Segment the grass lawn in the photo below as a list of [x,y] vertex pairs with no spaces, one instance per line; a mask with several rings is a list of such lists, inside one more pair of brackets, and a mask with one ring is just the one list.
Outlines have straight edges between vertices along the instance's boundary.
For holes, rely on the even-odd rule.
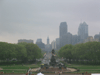
[[[78,73],[83,73],[81,72],[87,73],[85,72],[90,73],[100,73],[100,65],[97,66],[96,64],[96,66],[92,65],[79,65],[69,64],[71,65],[67,65],[67,67],[71,67],[76,68],[80,70]],[[73,72],[76,73],[78,72]]]
[[27,72],[30,66],[31,70],[33,68],[37,68],[41,66],[39,65],[32,64],[28,65],[2,65],[4,66],[0,65],[0,69],[1,68],[4,70],[0,70],[0,72],[9,73],[27,73]]
[[[28,65],[2,65],[4,66],[0,65],[0,69],[1,68],[4,70],[0,70],[0,72],[9,73],[25,73],[23,74],[27,73],[27,72],[30,66],[30,68],[37,68],[41,66],[39,65],[32,64]],[[96,66],[88,65],[81,65],[71,64],[66,66],[70,68],[76,68],[80,70],[77,72],[72,72],[75,73],[83,73],[81,72],[87,73],[85,72],[90,73],[100,73],[100,65]]]
[[20,65],[10,65],[8,66],[0,66],[1,68],[6,69],[29,69],[29,67],[32,68],[36,68],[40,66],[41,65],[22,65],[24,66]]

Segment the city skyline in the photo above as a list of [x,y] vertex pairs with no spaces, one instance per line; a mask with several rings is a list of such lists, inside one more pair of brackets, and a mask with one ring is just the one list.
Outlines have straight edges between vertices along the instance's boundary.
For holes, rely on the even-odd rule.
[[0,41],[4,42],[15,43],[20,39],[29,39],[34,40],[34,43],[36,43],[36,41],[38,38],[42,38],[43,43],[47,44],[46,43],[46,40],[49,35],[50,43],[57,38],[59,38],[59,27],[61,22],[67,22],[68,28],[68,32],[72,33],[73,35],[78,34],[78,28],[80,23],[85,21],[89,27],[89,36],[94,36],[95,34],[99,34],[100,30],[99,28],[100,28],[100,9],[99,10],[100,5],[100,1],[96,0],[86,0],[88,1],[80,0],[71,1],[63,0],[64,1],[59,0],[51,1],[52,0],[45,1],[47,0],[40,1],[28,0],[20,0],[22,1],[15,0],[17,1],[12,0],[6,1],[8,0],[1,0],[0,2],[1,12],[0,17],[1,15],[0,22]]

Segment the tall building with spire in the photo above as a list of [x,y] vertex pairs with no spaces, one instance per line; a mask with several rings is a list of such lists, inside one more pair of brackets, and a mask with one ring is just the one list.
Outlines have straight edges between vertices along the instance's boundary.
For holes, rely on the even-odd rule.
[[82,23],[80,23],[78,30],[78,36],[79,36],[81,41],[83,41],[88,38],[88,25],[84,22]]
[[49,44],[49,37],[47,37],[47,44]]
[[47,52],[51,52],[52,48],[51,49],[51,44],[49,43],[50,41],[48,36],[47,38],[47,44],[45,46],[45,51]]

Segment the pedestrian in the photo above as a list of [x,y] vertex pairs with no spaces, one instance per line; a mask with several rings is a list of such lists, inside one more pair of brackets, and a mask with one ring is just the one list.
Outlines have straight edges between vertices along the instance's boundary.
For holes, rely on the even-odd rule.
[[31,69],[29,66],[28,75],[31,75],[32,74]]
[[87,75],[87,70],[86,73]]
[[84,72],[81,74],[84,75]]
[[86,75],[87,75],[87,71],[86,70]]
[[25,74],[28,75],[28,73]]
[[59,75],[60,75],[60,71],[59,70]]
[[59,73],[62,74],[62,71]]

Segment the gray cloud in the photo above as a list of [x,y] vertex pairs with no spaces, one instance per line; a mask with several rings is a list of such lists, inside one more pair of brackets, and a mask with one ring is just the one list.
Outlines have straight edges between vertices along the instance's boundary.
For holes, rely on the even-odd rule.
[[[15,38],[16,36],[18,37],[14,40],[18,40],[18,38],[32,38],[34,40],[41,37],[43,40],[44,42],[49,34],[49,38],[51,35],[51,41],[55,39],[57,37],[59,37],[59,28],[60,22],[65,21],[67,22],[68,26],[68,31],[72,33],[73,34],[77,34],[78,27],[81,21],[85,21],[89,26],[89,31],[90,35],[93,35],[99,33],[100,17],[100,8],[99,10],[100,5],[100,1],[98,0],[63,0],[38,0],[40,1],[32,0],[1,0],[1,6],[0,12],[1,10],[0,27],[0,33],[2,36],[0,37],[3,37],[4,32],[5,33],[10,34],[6,36],[10,36],[13,35],[12,38]],[[6,41],[9,41],[10,43],[10,39]],[[95,24],[95,28],[94,30],[94,26]]]

